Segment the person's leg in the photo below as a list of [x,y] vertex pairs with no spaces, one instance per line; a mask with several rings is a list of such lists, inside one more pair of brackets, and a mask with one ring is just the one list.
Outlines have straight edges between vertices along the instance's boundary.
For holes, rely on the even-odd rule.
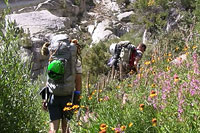
[[49,133],[56,133],[58,131],[59,127],[60,120],[55,120],[51,122],[50,121],[50,126]]
[[59,105],[59,97],[57,97],[53,95],[52,94],[48,103],[48,108],[50,119],[50,126],[49,133],[56,133],[58,131],[60,122],[60,119],[62,119],[62,110]]
[[66,119],[62,119],[62,133],[70,133],[69,128],[69,126]]
[[[68,111],[68,112],[63,111],[62,114],[63,112],[62,117],[63,115],[61,122],[62,129],[62,133],[70,133],[69,126],[69,121],[72,117],[73,113],[72,111]],[[68,96],[66,96],[62,98],[61,102],[60,102],[62,110],[63,110],[64,106],[65,108],[67,103],[71,103],[72,99],[71,101],[72,98],[72,95]]]

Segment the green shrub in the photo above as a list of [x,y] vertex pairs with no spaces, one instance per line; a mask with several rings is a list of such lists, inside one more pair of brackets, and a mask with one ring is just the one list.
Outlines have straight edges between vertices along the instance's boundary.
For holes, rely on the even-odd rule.
[[84,73],[90,72],[91,76],[93,76],[95,82],[95,78],[97,78],[99,74],[106,73],[107,73],[109,69],[108,70],[107,62],[109,58],[108,50],[108,46],[103,42],[102,42],[97,45],[92,46],[92,48],[86,48],[82,51],[83,55],[83,63]]
[[0,82],[0,109],[1,107],[0,116],[0,122],[1,120],[0,128],[0,132],[9,132],[7,133],[20,132],[24,133],[30,132],[34,133],[35,132],[45,132],[47,127],[45,124],[46,119],[46,115],[41,111],[41,104],[40,100],[38,96],[38,89],[39,91],[38,85],[34,83],[31,79],[31,67],[30,62],[25,62],[27,63],[22,62],[19,50],[20,50],[20,35],[16,32],[16,28],[14,27],[14,23],[8,22],[6,22],[4,17],[6,14],[4,13],[0,21],[0,65],[1,63],[0,72],[1,79]]

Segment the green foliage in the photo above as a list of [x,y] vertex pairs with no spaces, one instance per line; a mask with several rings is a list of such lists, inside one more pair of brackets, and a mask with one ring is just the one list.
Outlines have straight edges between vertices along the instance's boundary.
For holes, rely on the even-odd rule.
[[144,10],[148,8],[148,1],[146,0],[139,0],[135,2],[133,6],[136,8],[134,9],[143,10]]
[[[186,27],[187,26],[193,23],[193,21],[195,20],[197,24],[196,27],[199,27],[199,8],[200,3],[199,0],[195,1],[185,0],[147,0],[149,1],[143,0],[138,0],[133,4],[133,8],[134,8],[136,13],[134,14],[132,18],[132,22],[134,22],[134,24],[145,25],[146,29],[151,32],[151,37],[154,38],[155,38],[162,33],[162,31],[166,28],[169,15],[171,9],[174,8],[176,9],[176,12],[183,16],[182,21],[182,25],[184,22]],[[185,10],[184,11],[182,7],[184,7]],[[194,19],[194,15],[195,15],[195,19]]]
[[195,10],[193,10],[193,13],[196,18],[196,22],[195,27],[196,32],[198,33],[200,29],[200,9],[199,11],[200,7],[200,0],[197,0],[195,4]]
[[189,0],[181,0],[181,3],[184,7],[185,8],[188,10],[190,9],[190,10],[195,8],[195,3],[199,1],[198,0],[194,1],[196,0],[193,1]]
[[129,3],[129,1],[127,0],[117,0],[117,3],[120,5],[125,3]]
[[160,3],[164,4],[167,2],[155,1],[151,1],[153,0],[148,1],[144,0],[138,0],[140,1],[136,1],[133,5],[133,8],[136,9],[135,13],[132,17],[132,22],[137,25],[144,25],[146,29],[147,29],[151,32],[153,37],[156,36],[162,32],[165,27],[167,23],[168,11],[168,7],[167,9],[164,5],[158,4]]
[[83,61],[84,73],[90,72],[91,75],[94,76],[94,81],[96,76],[97,79],[98,74],[105,73],[107,73],[108,69],[107,64],[107,60],[109,59],[108,48],[105,43],[102,42],[97,45],[92,46],[92,48],[86,48],[82,51],[83,55]]
[[80,6],[80,0],[74,0],[74,5],[76,5]]
[[14,23],[4,21],[6,13],[4,12],[1,18],[0,23],[0,62],[1,66],[0,73],[1,78],[0,83],[0,109],[1,107],[0,115],[0,119],[1,123],[0,128],[0,132],[6,132],[10,133],[15,132],[20,132],[24,133],[31,132],[46,132],[46,124],[45,126],[46,115],[42,112],[41,107],[40,99],[38,97],[38,85],[33,83],[30,77],[31,75],[31,69],[30,62],[25,62],[27,63],[22,62],[19,50],[21,49],[19,44],[20,40],[20,34],[18,34],[18,30],[14,27]]

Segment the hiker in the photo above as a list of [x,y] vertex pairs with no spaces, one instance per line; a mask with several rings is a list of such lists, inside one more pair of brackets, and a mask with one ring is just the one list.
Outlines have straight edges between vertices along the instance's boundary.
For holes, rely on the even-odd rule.
[[132,53],[130,57],[129,66],[130,64],[130,69],[136,72],[138,72],[138,65],[140,64],[138,64],[142,57],[144,52],[146,51],[146,45],[142,43],[140,43],[137,47],[135,51],[133,52]]
[[76,39],[70,41],[67,35],[60,34],[55,36],[51,39],[51,43],[45,43],[42,48],[41,53],[46,56],[49,55],[49,63],[47,68],[48,73],[46,87],[43,88],[40,93],[42,96],[43,101],[42,103],[43,109],[48,110],[50,118],[50,126],[49,133],[55,133],[59,130],[60,120],[61,120],[62,129],[62,133],[69,133],[69,121],[72,117],[74,113],[68,114],[62,110],[66,107],[67,103],[71,103],[74,105],[80,105],[80,98],[82,82],[81,76],[82,72],[82,68],[81,63],[78,59],[78,55],[80,58],[80,45],[79,45],[77,40],[74,40]]
[[124,75],[121,77],[123,77],[129,72],[132,70],[135,72],[137,72],[139,60],[141,60],[143,54],[146,49],[146,45],[141,43],[142,44],[139,44],[137,48],[129,41],[122,41],[118,43],[115,43],[111,44],[109,50],[112,55],[108,63],[108,66],[113,67],[113,65],[115,69],[120,71],[120,75]]

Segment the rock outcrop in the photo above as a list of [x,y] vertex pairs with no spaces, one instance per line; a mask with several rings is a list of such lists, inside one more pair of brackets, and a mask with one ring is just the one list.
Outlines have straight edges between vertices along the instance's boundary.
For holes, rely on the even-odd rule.
[[33,55],[32,61],[34,62],[33,67],[33,78],[44,71],[44,67],[47,65],[48,61],[47,62],[48,57],[45,57],[40,54],[40,50],[45,41],[49,41],[52,35],[58,33],[63,33],[67,34],[72,37],[79,37],[80,32],[86,32],[90,35],[92,40],[92,44],[95,44],[101,41],[105,41],[109,39],[118,38],[131,30],[132,24],[130,21],[130,16],[135,13],[132,11],[126,12],[122,12],[116,1],[108,0],[101,0],[97,1],[93,0],[92,3],[96,3],[96,6],[94,8],[88,7],[88,3],[92,2],[89,0],[81,0],[78,4],[73,0],[47,0],[33,6],[28,6],[23,8],[19,10],[15,10],[15,13],[7,16],[8,20],[15,21],[17,26],[24,29],[25,33],[29,33],[30,37],[29,41],[31,44],[28,49],[22,49],[23,53],[23,57],[25,61],[28,55]]
[[37,11],[25,13],[15,14],[8,15],[7,18],[12,21],[15,21],[17,26],[20,27],[22,27],[26,32],[29,28],[30,34],[32,36],[43,36],[50,33],[54,33],[56,32],[63,31],[67,28],[69,28],[72,23],[70,19],[71,18],[65,17],[59,17],[52,14],[47,10],[43,10],[41,11]]

